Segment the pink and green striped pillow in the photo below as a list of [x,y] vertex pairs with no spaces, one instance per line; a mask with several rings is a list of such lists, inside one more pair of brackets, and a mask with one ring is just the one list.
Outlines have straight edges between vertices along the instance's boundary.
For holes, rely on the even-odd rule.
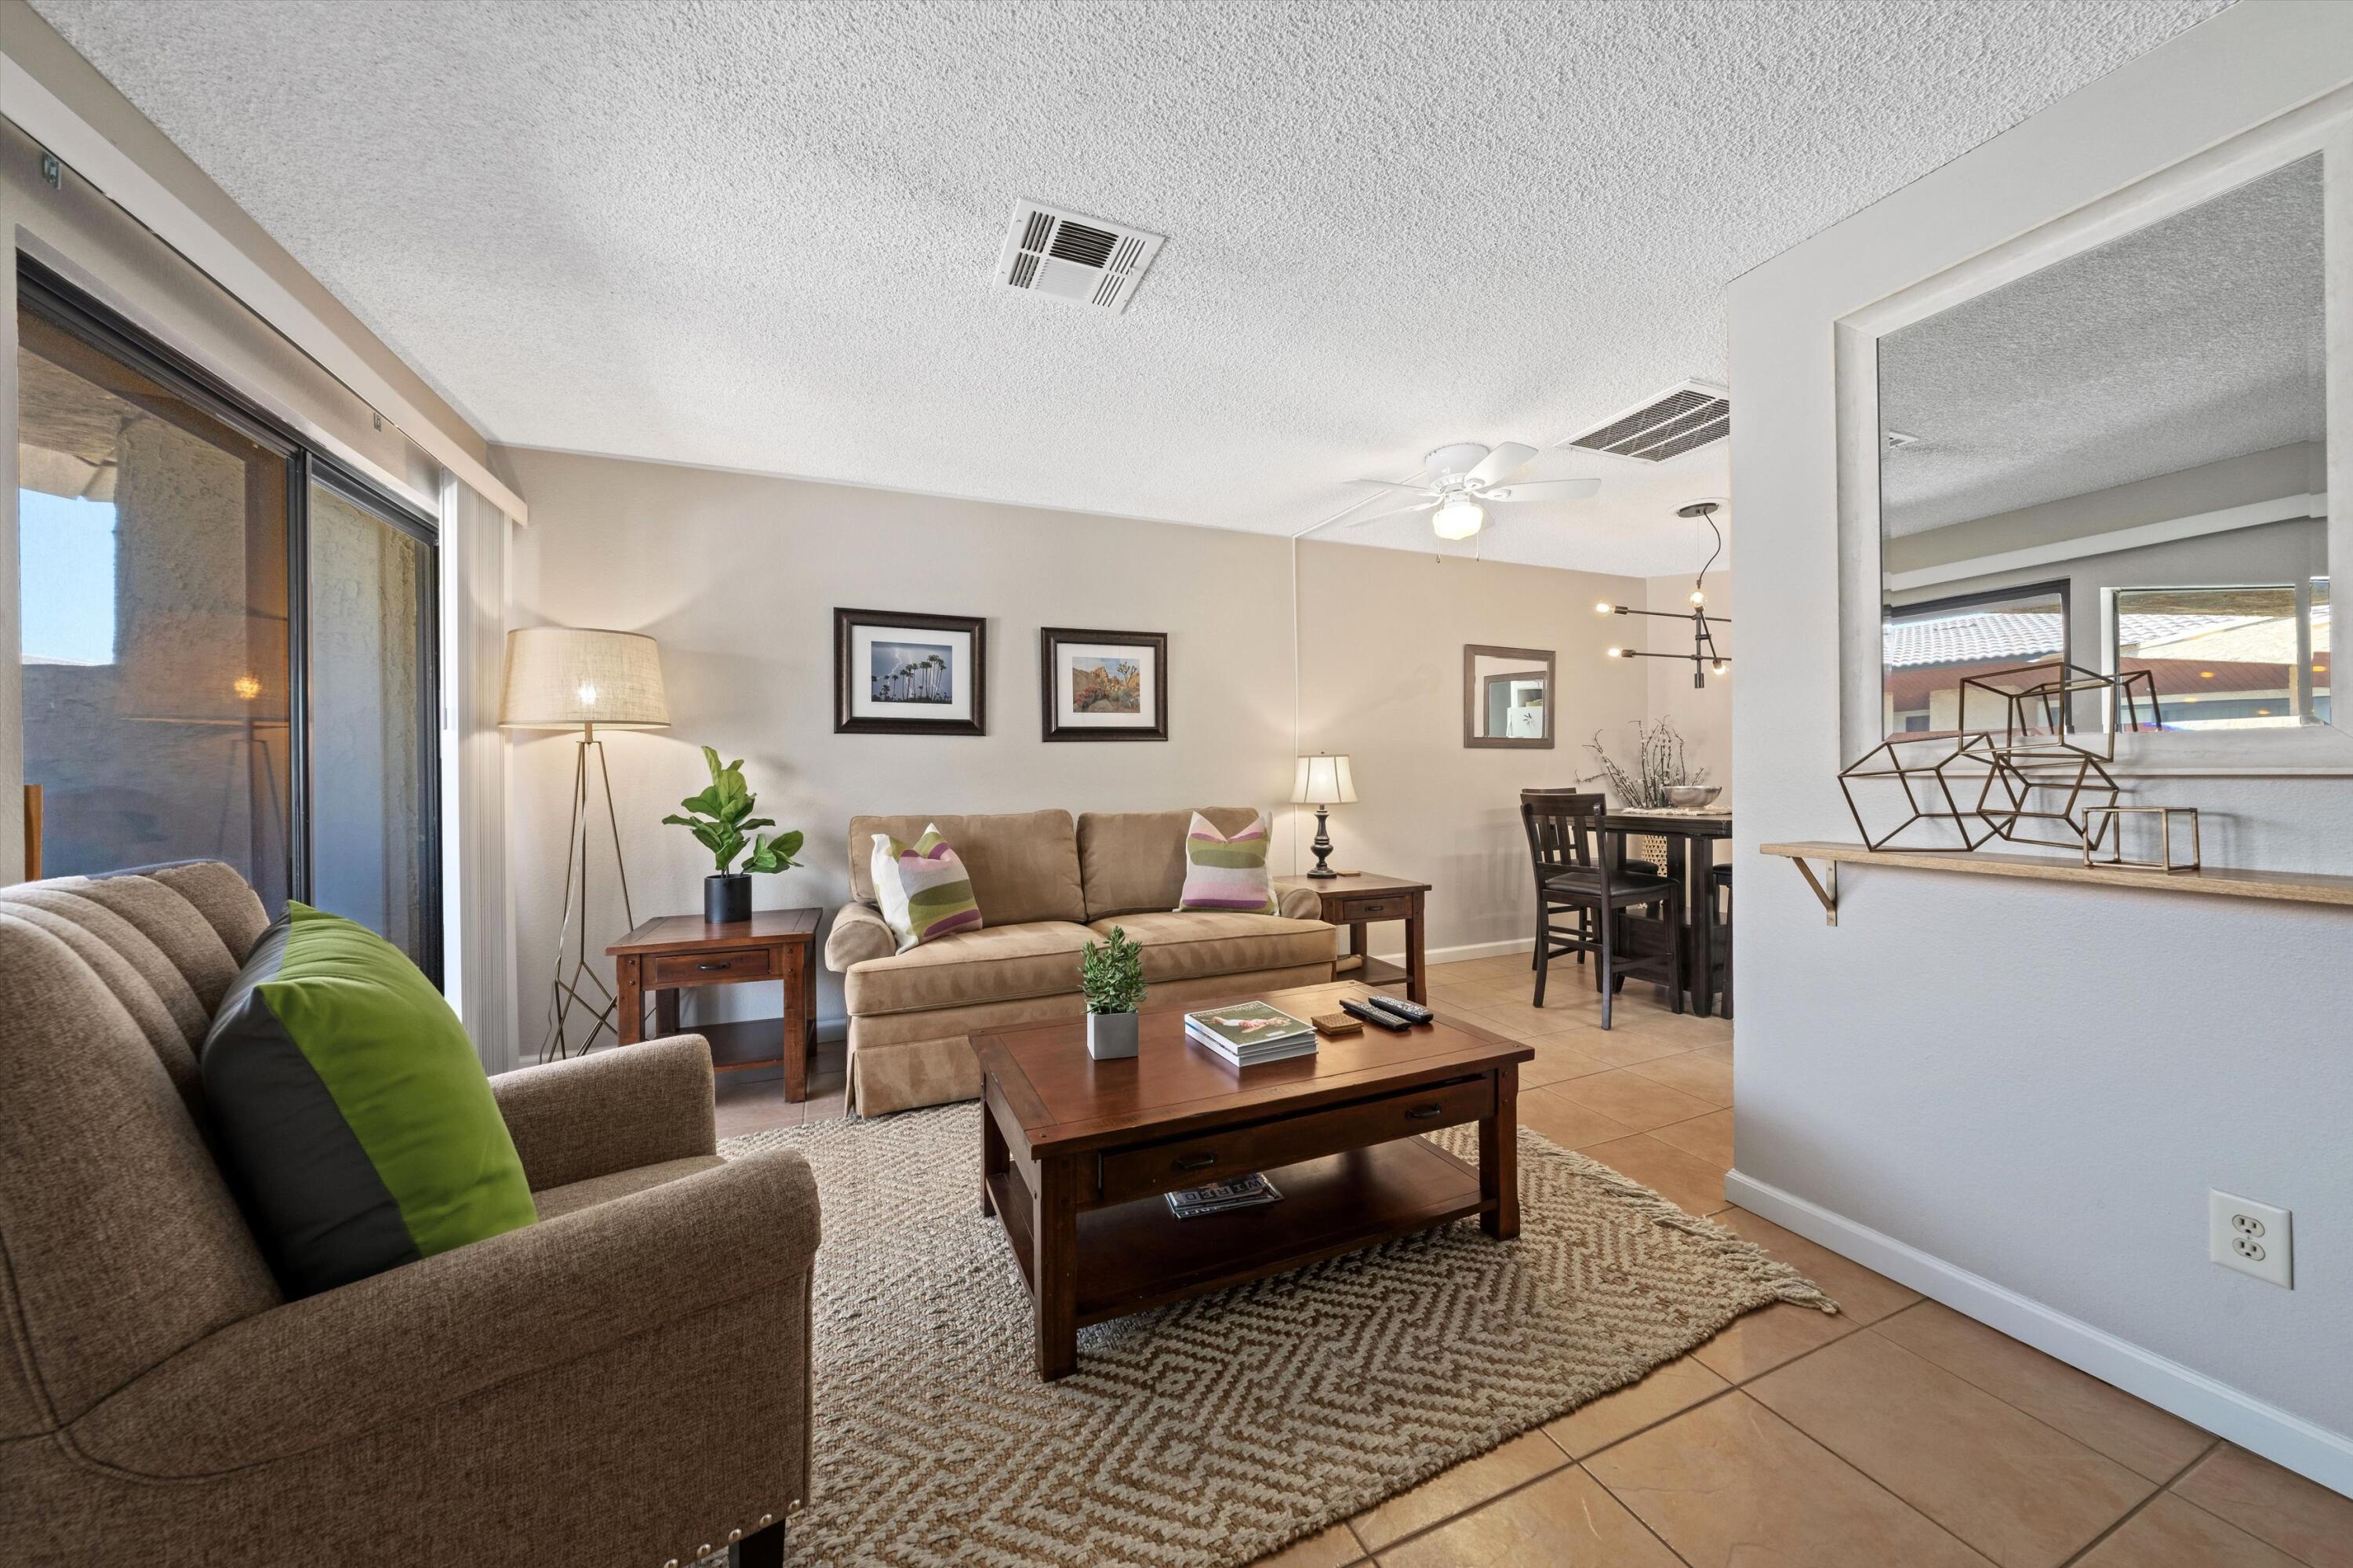
[[983,925],[967,871],[933,823],[912,848],[881,832],[873,835],[871,872],[881,913],[897,938],[899,952],[905,953],[923,943],[959,931],[978,930]]
[[1278,911],[1267,865],[1271,840],[1268,822],[1263,811],[1256,815],[1250,826],[1227,839],[1199,812],[1192,814],[1186,843],[1187,872],[1177,910],[1210,910],[1272,915]]

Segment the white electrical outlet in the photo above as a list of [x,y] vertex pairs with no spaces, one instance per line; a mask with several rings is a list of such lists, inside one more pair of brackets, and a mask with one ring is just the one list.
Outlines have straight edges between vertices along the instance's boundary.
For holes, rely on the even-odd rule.
[[2210,1192],[2210,1255],[2211,1261],[2284,1288],[2293,1288],[2291,1212],[2214,1190]]

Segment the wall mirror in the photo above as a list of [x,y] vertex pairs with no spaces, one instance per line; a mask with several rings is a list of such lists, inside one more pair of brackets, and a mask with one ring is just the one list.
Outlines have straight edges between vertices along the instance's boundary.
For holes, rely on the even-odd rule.
[[1860,347],[1876,392],[1871,441],[1880,571],[1877,714],[1850,714],[1849,741],[2001,727],[2009,715],[1998,690],[2034,687],[2058,662],[2127,681],[2061,691],[2053,718],[2073,733],[2118,729],[2118,760],[2154,767],[2334,759],[2346,737],[2332,703],[2326,181],[2341,174],[2314,150],[2160,206],[2170,209],[2029,269],[2018,267],[1957,302],[1949,281]]
[[1552,695],[1555,657],[1553,651],[1466,644],[1464,651],[1464,741],[1465,747],[1551,748],[1554,744]]

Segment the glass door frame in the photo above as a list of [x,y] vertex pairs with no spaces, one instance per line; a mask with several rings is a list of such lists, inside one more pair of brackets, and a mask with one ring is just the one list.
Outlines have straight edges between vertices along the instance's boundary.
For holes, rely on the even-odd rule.
[[419,832],[429,846],[422,910],[424,937],[417,964],[438,987],[443,974],[441,817],[440,560],[438,518],[376,484],[248,401],[231,387],[20,250],[16,256],[17,305],[150,379],[285,461],[289,733],[302,737],[288,765],[288,896],[310,902],[314,863],[308,625],[310,493],[313,482],[422,544],[426,554],[418,597]]

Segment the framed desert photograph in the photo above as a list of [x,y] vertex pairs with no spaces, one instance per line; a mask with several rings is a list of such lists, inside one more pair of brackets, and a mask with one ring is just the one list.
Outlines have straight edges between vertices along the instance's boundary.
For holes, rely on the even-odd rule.
[[986,622],[983,618],[839,609],[835,609],[835,673],[837,690],[836,733],[985,735]]
[[1163,633],[1047,628],[1040,632],[1042,734],[1044,740],[1167,740],[1167,635]]

